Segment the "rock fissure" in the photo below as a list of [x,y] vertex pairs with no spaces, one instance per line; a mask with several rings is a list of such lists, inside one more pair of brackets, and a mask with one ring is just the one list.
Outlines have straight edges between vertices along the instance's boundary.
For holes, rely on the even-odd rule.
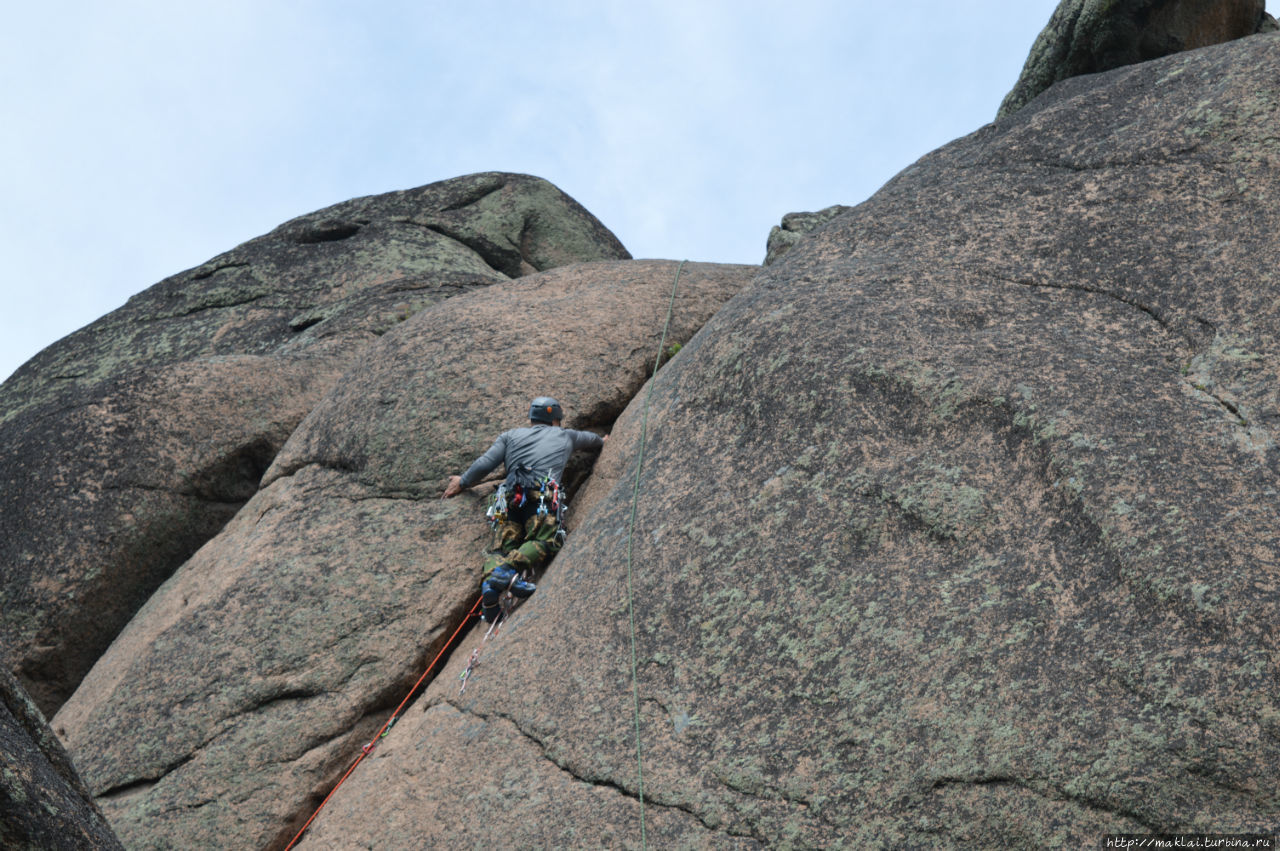
[[218,802],[219,798],[208,798],[197,802],[177,804],[160,809],[156,815],[164,815],[175,812],[198,810],[207,806]]
[[[96,795],[97,798],[122,798],[153,787],[170,775],[195,759],[211,745],[235,728],[235,719],[254,714],[269,706],[291,699],[307,699],[321,696],[325,693],[319,689],[291,688],[279,693],[265,696],[256,702],[239,707],[219,720],[213,733],[183,755],[159,769],[120,783]],[[348,729],[333,735],[316,737],[309,740],[317,743],[304,746],[306,751],[314,750],[328,742],[350,734]]]
[[115,786],[95,796],[100,801],[115,801],[145,792],[155,787],[162,775],[154,779],[140,779]]
[[1248,419],[1241,411],[1239,406],[1223,396],[1210,386],[1196,381],[1189,377],[1185,377],[1186,381],[1197,391],[1210,397],[1223,409],[1229,413],[1234,424],[1241,427],[1247,427],[1249,423]]
[[1197,765],[1190,765],[1185,768],[1187,774],[1235,797],[1249,802],[1264,804],[1268,799],[1267,794],[1259,788],[1228,780],[1223,778],[1221,772],[1209,766]]
[[[545,742],[527,731],[512,717],[504,713],[487,714],[464,708],[450,698],[439,701],[448,705],[457,712],[477,718],[487,723],[493,723],[495,719],[505,721],[513,727],[517,733],[536,747],[543,759],[574,780],[588,786],[606,788],[640,804],[640,795],[617,780],[585,775],[576,771],[570,766],[552,757]],[[729,830],[710,822],[707,816],[682,803],[661,800],[647,791],[642,802],[646,806],[655,806],[684,813],[695,819],[704,827],[713,833],[750,838],[765,842],[765,838],[754,833]]]
[[326,458],[304,460],[271,468],[265,473],[262,482],[262,487],[295,477],[301,472],[310,468],[358,477],[361,471],[355,463],[342,458],[324,457]]
[[172,319],[189,317],[199,313],[240,307],[262,301],[273,294],[268,292],[250,292],[241,294],[230,294],[224,299],[213,298],[191,306],[180,312],[169,314],[157,315],[155,319]]
[[[1095,162],[1073,162],[1063,159],[1034,159],[1024,160],[1027,164],[1059,171],[1074,173],[1144,170],[1187,167],[1188,155],[1194,154],[1200,147],[1194,143],[1182,148],[1158,151],[1149,155],[1135,157],[1131,159],[1120,159]],[[1215,165],[1213,160],[1201,160],[1198,164]]]
[[210,268],[206,267],[202,267],[192,274],[191,280],[195,281],[207,279],[218,273],[233,269],[250,267],[251,263],[240,261],[242,262],[228,262],[215,265]]
[[246,715],[262,711],[276,704],[292,701],[308,700],[326,694],[322,690],[302,688],[295,688],[286,690],[278,694],[265,697],[258,702],[241,710],[239,714]]
[[1106,297],[1136,309],[1148,316],[1164,330],[1172,334],[1176,334],[1186,340],[1190,345],[1194,346],[1198,343],[1193,337],[1185,332],[1174,331],[1169,322],[1157,310],[1135,298],[1108,289],[1080,284],[1069,284],[1045,282],[1009,277],[987,270],[975,270],[978,274],[991,279],[1034,289],[1051,289],[1080,292]]
[[1154,833],[1169,830],[1169,826],[1159,824],[1131,807],[1101,800],[1095,796],[1073,794],[1059,788],[1041,789],[1038,784],[1013,775],[995,774],[971,777],[959,776],[946,776],[934,779],[929,785],[929,792],[942,792],[953,787],[1011,787],[1027,792],[1052,804],[1059,804],[1064,801],[1069,801],[1093,811],[1129,819]]
[[243,506],[247,500],[224,500],[210,497],[197,491],[160,485],[148,485],[139,483],[104,484],[99,488],[103,492],[139,491],[193,499],[210,506],[218,506],[237,509]]
[[501,192],[505,184],[500,181],[483,181],[471,192],[462,194],[459,200],[440,208],[440,212],[456,212],[475,205],[488,198]]
[[225,730],[224,728],[187,754],[152,772],[147,772],[111,787],[94,796],[98,798],[109,799],[116,799],[140,792],[155,786],[166,777],[194,759],[210,743],[220,737]]
[[509,263],[504,263],[502,258],[494,253],[491,247],[477,239],[468,236],[443,224],[411,219],[404,219],[404,223],[413,225],[434,233],[470,250],[491,270],[507,279],[520,277],[520,270],[511,268]]
[[527,216],[522,221],[521,231],[515,245],[522,263],[532,269],[537,269],[536,265],[533,261],[530,250],[531,241],[529,238],[532,222]]
[[1040,793],[1020,778],[1012,775],[994,774],[971,776],[946,775],[932,779],[930,783],[930,789],[937,789],[955,785],[974,786],[1010,785],[1028,789]]

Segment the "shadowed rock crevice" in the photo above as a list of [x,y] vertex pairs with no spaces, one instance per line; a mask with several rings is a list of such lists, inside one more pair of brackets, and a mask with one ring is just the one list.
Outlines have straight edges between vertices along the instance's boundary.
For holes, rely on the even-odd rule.
[[480,176],[471,183],[470,187],[459,193],[457,199],[441,208],[441,212],[455,212],[476,205],[485,200],[500,193],[503,187],[503,182],[493,176]]
[[159,777],[155,779],[141,779],[108,789],[96,795],[99,800],[113,803],[137,794],[145,793],[155,786]]
[[[1060,282],[1005,278],[993,273],[975,270],[979,274],[1008,283],[1033,288],[1042,287],[1046,288],[1081,292],[1113,299],[1136,309],[1145,314],[1164,330],[1173,333],[1180,333],[1171,327],[1170,322],[1152,307],[1133,297],[1112,289],[1076,282]],[[1191,346],[1196,344],[1196,338],[1188,334],[1181,334]]]
[[348,239],[357,235],[363,226],[370,224],[368,220],[358,222],[333,219],[327,219],[309,224],[289,234],[287,238],[300,245],[310,245],[327,242],[337,242]]
[[218,273],[235,269],[247,268],[250,264],[246,262],[229,262],[225,263],[209,263],[194,270],[191,274],[191,281],[199,281],[207,279]]
[[1106,802],[1083,797],[1074,797],[1054,788],[1046,788],[1041,780],[1024,778],[1010,775],[993,774],[970,777],[943,777],[930,780],[928,788],[928,793],[944,795],[958,791],[975,789],[987,794],[999,789],[1008,789],[1040,798],[1050,805],[1062,806],[1067,801],[1106,816],[1118,816],[1132,824],[1154,832],[1167,831],[1170,826],[1152,822],[1149,817],[1134,809],[1113,807]]
[[407,222],[450,239],[454,240],[472,250],[481,259],[495,271],[509,278],[515,278],[525,273],[523,269],[532,268],[524,256],[504,250],[491,242],[475,238],[460,230],[450,228],[443,224],[407,220]]
[[209,466],[195,472],[190,479],[192,493],[207,502],[236,504],[236,511],[256,492],[263,475],[269,467],[279,448],[264,438],[257,438],[235,449]]

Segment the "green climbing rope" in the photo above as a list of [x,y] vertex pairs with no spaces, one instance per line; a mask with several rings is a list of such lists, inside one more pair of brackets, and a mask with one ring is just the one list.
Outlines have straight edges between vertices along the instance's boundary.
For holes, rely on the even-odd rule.
[[626,562],[627,584],[627,598],[630,626],[630,651],[637,764],[638,794],[640,809],[641,843],[643,849],[647,849],[641,732],[640,703],[638,689],[638,676],[635,616],[633,600],[633,538],[637,513],[641,470],[643,465],[647,436],[647,424],[650,402],[653,392],[656,374],[660,366],[673,313],[676,294],[682,270],[687,261],[682,260],[677,268],[673,284],[666,318],[660,340],[657,355],[642,408],[641,431],[627,540]]

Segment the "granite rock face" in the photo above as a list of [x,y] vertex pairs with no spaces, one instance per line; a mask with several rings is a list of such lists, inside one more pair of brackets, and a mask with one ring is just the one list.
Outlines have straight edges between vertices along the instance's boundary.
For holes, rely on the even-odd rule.
[[[1093,847],[1106,832],[1273,832],[1280,821],[1280,448],[1280,38],[1260,36],[1060,84],[1029,107],[923,158],[867,202],[811,234],[722,309],[655,377],[643,467],[637,472],[645,393],[624,413],[577,504],[583,518],[534,595],[483,653],[463,695],[455,679],[479,639],[463,645],[424,699],[323,812],[302,846],[392,847],[412,840],[533,846],[639,844],[642,816],[653,847],[917,847]],[[631,686],[631,607],[638,678]]]
[[[307,396],[239,476],[202,478],[234,515],[149,597],[52,722],[126,847],[283,847],[468,613],[475,599],[486,486],[441,502],[443,482],[524,417],[530,395],[559,396],[571,426],[611,432],[601,456],[576,460],[570,540],[495,641],[466,630],[441,673],[353,774],[304,837],[302,847],[567,846],[658,847],[1093,847],[1106,832],[1275,833],[1280,805],[1280,215],[1280,35],[1260,35],[1058,82],[1018,111],[919,160],[867,201],[810,230],[766,268],[687,264],[660,261],[588,262],[510,278],[544,262],[527,231],[432,222],[413,252],[383,245],[363,260],[381,269],[438,248],[475,260],[449,294],[385,313],[377,277],[309,307],[291,301],[276,319],[310,340],[284,373],[292,338],[220,352],[261,317],[238,313],[172,363],[173,341],[143,349],[152,403],[78,408],[106,435],[142,422],[177,460],[149,464],[161,479],[201,455],[195,414],[144,414],[182,387],[271,364],[268,401]],[[280,230],[316,247],[348,245],[374,224],[332,212]],[[18,404],[0,426],[30,446],[66,421]],[[106,542],[115,527],[74,503],[64,526]],[[44,463],[46,487],[70,500],[73,462]],[[59,379],[81,389],[106,381],[91,358]],[[130,441],[98,453],[103,470],[130,469]],[[474,187],[460,195],[481,212],[506,196]],[[247,432],[251,407],[211,417]],[[33,574],[40,592],[65,594],[59,574]],[[457,677],[475,650],[481,654],[463,694]],[[659,345],[669,302],[675,304],[668,345]]]
[[51,731],[42,715],[14,677],[6,669],[0,669],[0,846],[11,851],[74,851],[122,848],[72,764],[61,744]]
[[582,207],[543,179],[487,172],[401,192],[352,200],[288,222],[270,233],[143,291],[119,309],[40,353],[0,387],[0,592],[8,664],[49,716],[153,591],[242,507],[292,430],[364,348],[421,308],[457,294],[565,263],[630,257],[616,238]]
[[[423,309],[370,346],[301,423],[264,477],[262,487],[233,520],[148,601],[53,721],[117,831],[130,848],[272,847],[285,844],[477,599],[481,554],[487,542],[483,498],[493,484],[447,502],[440,499],[446,477],[465,468],[503,430],[525,424],[530,396],[549,392],[563,402],[569,427],[607,430],[641,386],[656,356],[679,272],[667,343],[682,344],[757,273],[759,267],[653,261],[583,263],[490,286]],[[583,459],[569,478],[582,478],[594,459]],[[146,729],[144,740],[118,734],[125,729]]]
[[1060,80],[1109,70],[1183,51],[1218,44],[1275,28],[1275,20],[1265,13],[1265,0],[1062,0],[1033,46],[1018,82],[1002,103],[998,116],[1008,115]]

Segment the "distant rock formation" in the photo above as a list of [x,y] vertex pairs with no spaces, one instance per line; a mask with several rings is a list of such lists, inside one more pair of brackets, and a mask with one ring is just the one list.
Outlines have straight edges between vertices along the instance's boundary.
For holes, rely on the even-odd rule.
[[777,261],[799,241],[801,237],[841,214],[854,208],[842,205],[835,205],[816,212],[795,212],[783,216],[781,224],[773,227],[768,237],[766,257],[763,265],[768,266]]
[[618,240],[577,203],[543,179],[489,172],[344,203],[303,216],[204,264],[146,289],[118,310],[53,345],[17,371],[0,389],[0,604],[6,614],[0,636],[13,654],[7,661],[44,712],[51,715],[151,593],[242,507],[294,427],[370,343],[426,306],[470,290],[567,263],[630,257]]
[[122,848],[66,754],[32,701],[7,669],[0,668],[0,847],[12,851],[96,851]]
[[1000,105],[999,118],[1016,111],[1057,81],[1080,75],[1101,72],[1195,48],[1217,44],[1276,28],[1276,21],[1265,13],[1265,0],[1062,0],[1033,46],[1017,84]]

